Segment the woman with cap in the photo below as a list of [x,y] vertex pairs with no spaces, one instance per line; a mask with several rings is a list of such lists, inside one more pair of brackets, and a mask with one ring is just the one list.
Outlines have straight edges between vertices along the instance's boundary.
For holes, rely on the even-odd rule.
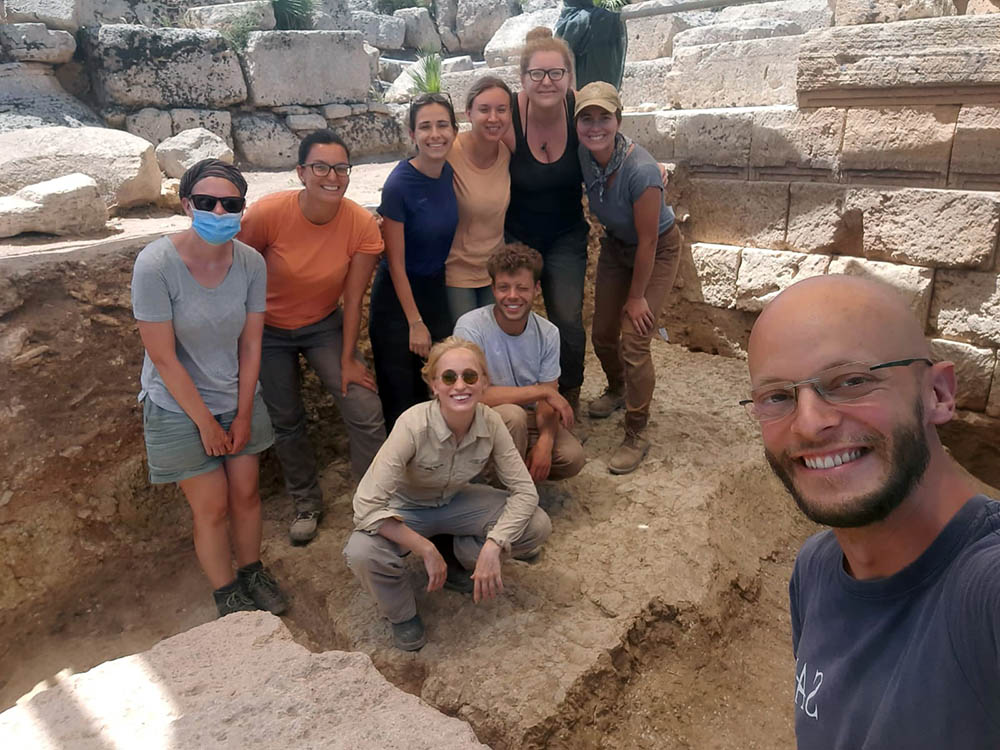
[[[151,482],[178,484],[192,509],[195,550],[202,568],[214,588],[214,600],[220,617],[235,611],[266,609],[277,615],[287,608],[285,596],[260,560],[262,523],[258,478],[259,454],[273,443],[272,427],[258,387],[266,294],[266,267],[262,256],[234,238],[239,230],[248,185],[237,168],[212,158],[195,163],[182,177],[179,189],[181,205],[193,224],[188,230],[155,240],[140,252],[135,263],[132,284],[133,309],[145,351],[139,392]],[[238,568],[234,578],[231,559],[234,554]]]
[[608,462],[610,473],[623,474],[636,470],[651,446],[644,435],[656,379],[649,346],[661,311],[674,282],[679,262],[681,239],[672,208],[664,202],[661,168],[649,153],[620,132],[622,106],[617,90],[606,82],[592,82],[577,93],[575,112],[576,130],[580,144],[578,154],[591,210],[605,227],[597,268],[592,343],[609,383],[603,395],[590,404],[589,413],[592,418],[604,418],[625,406],[625,437]]

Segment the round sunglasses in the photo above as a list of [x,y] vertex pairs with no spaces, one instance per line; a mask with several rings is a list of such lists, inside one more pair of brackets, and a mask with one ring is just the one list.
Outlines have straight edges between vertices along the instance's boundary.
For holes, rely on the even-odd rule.
[[195,209],[202,211],[213,211],[218,203],[221,203],[224,211],[228,213],[239,213],[244,209],[246,202],[245,197],[220,197],[204,194],[195,194],[190,196],[190,200]]
[[439,379],[447,386],[454,386],[459,377],[468,385],[473,385],[478,382],[480,376],[479,372],[470,368],[462,371],[460,376],[456,371],[451,369],[445,370],[439,375]]

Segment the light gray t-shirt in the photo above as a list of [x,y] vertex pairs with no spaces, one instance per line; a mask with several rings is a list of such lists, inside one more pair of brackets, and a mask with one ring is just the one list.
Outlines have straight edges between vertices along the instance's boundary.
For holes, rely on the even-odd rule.
[[[190,375],[207,408],[213,415],[235,410],[238,404],[238,340],[249,312],[264,312],[266,307],[266,264],[262,256],[246,244],[233,240],[233,263],[222,282],[214,289],[205,288],[194,279],[169,238],[163,236],[148,245],[138,254],[134,267],[132,283],[132,299],[134,318],[146,322],[172,321],[178,359]],[[169,392],[147,352],[144,357],[139,400],[147,397],[166,411],[184,412]]]
[[494,316],[494,305],[487,305],[463,314],[456,323],[454,335],[471,341],[479,345],[485,353],[491,385],[522,387],[555,381],[560,377],[560,341],[558,328],[551,322],[532,312],[529,317],[525,330],[519,335],[511,336],[501,329]]
[[[588,186],[587,192],[590,208],[612,236],[627,245],[636,245],[638,240],[634,219],[634,204],[646,189],[653,187],[662,191],[662,180],[656,160],[641,146],[636,143],[617,171],[610,187],[606,188],[603,200],[599,198],[596,184]],[[658,235],[670,229],[675,219],[673,209],[661,199]],[[582,143],[577,153],[586,176],[586,165],[592,158],[590,151]]]

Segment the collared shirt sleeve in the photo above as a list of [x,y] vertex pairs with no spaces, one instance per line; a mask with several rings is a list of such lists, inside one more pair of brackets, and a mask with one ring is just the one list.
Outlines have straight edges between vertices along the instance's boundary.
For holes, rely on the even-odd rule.
[[355,530],[376,534],[384,519],[399,518],[398,514],[389,507],[389,502],[403,481],[408,464],[415,454],[418,428],[413,417],[420,417],[418,412],[412,410],[400,417],[395,424],[392,431],[376,455],[358,486],[353,502]]
[[501,417],[488,407],[486,411],[493,434],[494,443],[492,456],[498,477],[510,493],[503,513],[487,536],[499,545],[504,551],[509,552],[511,544],[523,534],[538,504],[538,496],[536,487]]

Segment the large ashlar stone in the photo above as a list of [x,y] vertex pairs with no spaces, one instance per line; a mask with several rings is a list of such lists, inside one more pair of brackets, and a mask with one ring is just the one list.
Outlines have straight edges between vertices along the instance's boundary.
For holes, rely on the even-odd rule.
[[839,274],[864,277],[884,283],[894,288],[909,305],[923,327],[927,322],[931,299],[931,293],[935,271],[930,268],[868,260],[849,256],[833,256],[828,269],[828,274]]
[[365,41],[380,49],[398,50],[403,48],[406,34],[406,21],[401,18],[365,11],[356,11],[351,14],[350,28],[362,33]]
[[103,124],[95,112],[63,89],[53,72],[51,66],[35,63],[9,63],[0,65],[0,133],[9,131],[50,126],[60,126],[77,127],[87,125],[98,126]]
[[844,132],[845,112],[836,108],[801,109],[791,106],[758,109],[754,111],[750,155],[751,177],[822,176],[835,179],[838,171],[840,150]]
[[680,111],[674,114],[676,121],[674,159],[687,164],[693,171],[730,173],[736,176],[746,176],[750,153],[753,116],[752,110],[735,108],[686,111]]
[[800,251],[862,255],[870,259],[941,268],[960,268],[983,269],[992,268],[1000,219],[1000,198],[991,193],[905,188],[897,190],[800,183],[791,186],[787,246]]
[[936,276],[930,316],[931,327],[937,336],[964,341],[975,345],[993,347],[1000,346],[1000,276],[991,272],[965,272],[940,270]]
[[484,47],[483,54],[488,66],[495,67],[518,64],[526,33],[536,27],[541,26],[554,29],[559,16],[559,8],[552,8],[529,13],[524,13],[507,18]]
[[826,273],[831,258],[824,255],[801,253],[746,247],[742,249],[741,260],[737,276],[735,308],[753,313],[759,311],[779,293],[789,286],[805,278],[822,275]]
[[184,16],[186,26],[193,28],[203,28],[221,30],[226,30],[236,24],[246,23],[256,30],[270,30],[275,28],[276,23],[272,3],[268,0],[244,0],[246,1],[194,7],[188,9]]
[[0,134],[0,194],[9,194],[27,185],[75,173],[87,174],[96,181],[106,206],[119,208],[154,203],[160,195],[161,174],[155,158],[154,146],[146,140],[125,132],[106,128],[87,127],[79,128],[53,127],[28,131],[14,131]]
[[965,14],[970,16],[987,14],[1000,13],[1000,0],[969,0],[968,4],[966,8]]
[[78,235],[91,233],[103,229],[108,219],[108,212],[96,181],[84,174],[76,173],[25,187],[8,197],[0,197],[0,237],[10,237],[26,232],[36,232],[58,235]]
[[180,178],[191,166],[204,159],[216,159],[232,164],[234,157],[233,152],[225,141],[213,133],[203,128],[194,128],[182,132],[163,141],[156,149],[156,157],[162,171],[170,178]]
[[623,105],[627,108],[642,108],[663,109],[679,107],[678,100],[678,90],[682,84],[676,77],[670,75],[673,65],[673,58],[660,58],[652,60],[635,62],[626,62],[620,94]]
[[744,180],[712,179],[695,178],[691,180],[679,202],[690,212],[691,217],[684,231],[690,241],[752,247],[780,247],[784,239],[789,185],[781,182],[748,182]]
[[232,130],[232,117],[229,111],[222,110],[179,108],[170,111],[171,125],[171,134],[175,135],[185,130],[193,128],[203,128],[212,132],[224,139],[229,146],[233,147]]
[[954,104],[996,101],[1000,96],[1000,15],[937,18],[895,23],[837,27],[805,34],[798,57],[798,102],[800,106],[915,104]]
[[828,0],[780,0],[779,2],[733,5],[722,9],[715,15],[714,23],[754,23],[761,19],[769,19],[792,22],[806,30],[825,28],[833,25],[834,21],[833,3]]
[[43,23],[24,23],[18,24],[11,23],[0,26],[0,46],[14,62],[34,62],[50,64],[62,64],[70,61],[76,49],[76,41],[72,34],[63,30],[49,30]]
[[690,28],[690,24],[678,14],[671,14],[630,20],[626,22],[628,42],[627,51],[627,61],[632,62],[643,61],[672,56],[675,37]]
[[[458,109],[463,108],[467,93],[474,82],[486,72],[478,68],[474,70],[443,74],[442,79],[441,89],[450,96]],[[519,86],[519,68],[515,66],[505,66],[491,69],[487,73],[500,77],[514,90]]]
[[658,160],[669,161],[673,160],[677,118],[669,112],[642,112],[630,113],[623,113],[621,132],[640,144]]
[[706,243],[692,243],[690,247],[690,253],[683,252],[680,266],[678,287],[681,297],[690,302],[706,304],[721,308],[734,308],[737,290],[736,284],[741,258],[742,248],[732,246]]
[[[459,42],[459,49],[469,52],[477,52],[483,49],[496,32],[509,17],[519,14],[520,8],[516,0],[457,0],[454,29]],[[457,51],[449,45],[449,50]]]
[[233,118],[232,129],[233,137],[242,161],[253,166],[265,168],[291,168],[297,163],[299,140],[292,131],[287,128],[282,120],[276,116],[268,113],[258,114],[238,114]]
[[353,158],[387,154],[403,155],[409,143],[408,132],[402,121],[391,115],[373,112],[367,112],[336,122],[336,131],[347,143]]
[[804,33],[803,28],[793,21],[775,19],[760,19],[753,21],[744,21],[714,24],[698,27],[677,33],[673,40],[673,47],[679,48],[699,45],[797,35]]
[[160,750],[185,750],[212,746],[259,750],[286,747],[356,750],[360,748],[406,748],[410,750],[475,750],[484,748],[467,722],[441,714],[416,697],[395,687],[382,676],[365,653],[335,651],[313,653],[297,643],[280,619],[264,612],[234,614],[161,641],[150,650],[99,665],[88,672],[59,679],[59,683],[0,715],[0,732],[12,747],[54,750],[70,747],[154,747]]
[[441,60],[441,70],[442,74],[476,70],[476,66],[470,55],[458,55],[456,56],[448,57]]
[[993,375],[997,362],[995,349],[977,347],[965,343],[943,339],[933,339],[929,342],[931,358],[935,361],[949,361],[954,362],[958,389],[956,402],[957,408],[982,411],[987,408]]
[[847,111],[841,158],[841,168],[847,181],[855,182],[874,178],[921,183],[930,186],[944,186],[947,179],[953,139],[959,112],[958,106],[930,106],[932,107],[852,108]]
[[6,23],[42,23],[48,28],[68,31],[75,34],[80,25],[78,15],[78,0],[5,0]]
[[125,126],[127,131],[148,141],[154,146],[171,137],[172,133],[171,113],[153,108],[145,108],[137,112],[126,116]]
[[404,47],[424,51],[440,51],[442,46],[441,39],[427,8],[423,7],[397,9],[393,15],[403,20],[405,24]]
[[1000,106],[963,106],[959,114],[951,155],[949,182],[950,186],[974,188],[988,187],[995,188],[1000,186]]
[[246,99],[247,91],[238,59],[219,32],[213,30],[168,28],[156,29],[135,25],[113,24],[88,29],[83,37],[99,100],[129,108],[151,107],[164,108],[189,106],[219,108],[241,103]]
[[836,0],[835,20],[836,26],[844,26],[860,24],[872,24],[957,15],[953,0]]
[[316,105],[347,101],[365,101],[372,79],[368,58],[364,51],[362,33],[355,31],[272,31],[250,33],[248,46],[244,57],[251,102],[260,107],[295,104]]

